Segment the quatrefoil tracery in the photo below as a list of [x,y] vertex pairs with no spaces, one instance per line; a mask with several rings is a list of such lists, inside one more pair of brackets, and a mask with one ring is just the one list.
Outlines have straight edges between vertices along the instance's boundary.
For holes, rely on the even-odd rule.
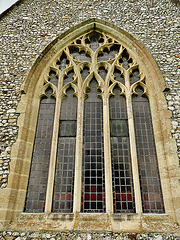
[[112,95],[114,87],[118,85],[121,90],[121,94],[136,94],[136,88],[139,84],[144,90],[144,94],[148,91],[145,83],[145,79],[136,60],[132,57],[125,47],[124,47],[113,38],[97,31],[93,31],[75,40],[66,47],[59,53],[58,57],[51,65],[44,76],[44,85],[41,92],[42,96],[48,87],[52,88],[55,98],[60,90],[62,94],[66,94],[66,90],[71,86],[74,90],[76,96],[81,92],[85,94],[91,80],[95,78],[102,93],[108,95]]

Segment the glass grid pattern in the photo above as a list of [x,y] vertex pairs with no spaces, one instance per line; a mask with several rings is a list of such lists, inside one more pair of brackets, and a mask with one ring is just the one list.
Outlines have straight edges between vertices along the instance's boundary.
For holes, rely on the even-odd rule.
[[46,92],[47,98],[41,100],[38,120],[36,133],[33,153],[31,167],[29,180],[26,199],[25,208],[25,212],[39,213],[44,211],[46,192],[48,173],[50,154],[51,147],[51,143],[53,128],[53,122],[55,106],[55,99],[51,97],[52,90],[48,89]]
[[[134,189],[133,185],[130,155],[130,149],[128,133],[128,128],[126,135],[123,131],[117,132],[117,136],[111,134],[111,153],[112,171],[113,195],[113,205],[115,213],[134,213],[135,211]],[[110,121],[116,119],[120,119],[127,122],[127,115],[125,97],[120,96],[120,92],[117,88],[114,90],[115,96],[110,98]]]
[[83,212],[90,213],[105,212],[105,189],[104,168],[103,135],[103,107],[102,100],[98,98],[97,93],[97,85],[94,80],[90,85],[91,92],[88,95],[88,97],[85,102],[84,111],[84,139],[83,154],[82,189],[82,196],[81,211]]
[[68,213],[73,211],[73,200],[74,184],[75,150],[76,136],[74,136],[74,131],[71,131],[69,121],[76,122],[77,114],[77,98],[73,96],[74,91],[71,89],[67,89],[67,96],[62,101],[60,117],[60,129],[61,127],[61,122],[63,119],[63,126],[65,129],[65,137],[61,137],[59,133],[58,143],[57,158],[56,164],[55,179],[54,186],[53,201],[52,212]]
[[54,189],[53,202],[52,212],[58,212],[65,213],[72,212],[73,210],[73,194],[74,186],[73,188],[74,178],[74,169],[75,147],[75,142],[76,142],[74,137],[62,137],[59,139],[58,146],[57,162],[56,166],[55,181]]
[[75,91],[71,88],[70,88],[65,92],[67,93],[67,97],[63,98],[62,101],[60,116],[60,120],[66,120],[64,121],[72,120],[76,120],[77,118],[77,98],[73,96],[74,92]]
[[134,119],[136,139],[137,150],[139,170],[140,183],[142,199],[143,211],[145,213],[164,213],[164,207],[162,194],[159,173],[157,159],[154,139],[152,123],[151,116],[150,108],[148,98],[142,97],[143,91],[139,86],[136,91],[139,95],[133,97],[133,103]]

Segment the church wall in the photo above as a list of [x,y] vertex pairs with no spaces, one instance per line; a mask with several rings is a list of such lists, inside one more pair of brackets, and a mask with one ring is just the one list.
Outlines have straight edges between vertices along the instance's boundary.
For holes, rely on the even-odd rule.
[[180,59],[178,43],[179,27],[178,29],[179,15],[179,7],[170,1],[87,1],[75,1],[71,2],[67,1],[42,1],[23,1],[20,5],[16,6],[9,12],[1,18],[1,41],[2,49],[0,55],[1,76],[0,89],[1,106],[0,111],[0,123],[1,131],[0,136],[1,140],[0,151],[0,184],[2,188],[6,187],[9,171],[9,167],[11,147],[17,137],[18,131],[17,124],[18,113],[16,113],[16,108],[21,96],[20,91],[21,85],[28,75],[29,71],[40,54],[56,37],[81,22],[94,17],[110,22],[131,34],[142,43],[150,52],[155,59],[162,73],[167,84],[167,92],[165,93],[168,105],[168,109],[172,111],[172,135],[176,141],[179,157],[180,155],[180,129],[179,122],[180,96],[178,75],[180,71],[178,64]]
[[91,18],[96,18],[110,22],[129,33],[143,44],[147,48],[154,58],[158,65],[168,86],[165,90],[165,94],[169,110],[172,111],[171,124],[171,132],[176,144],[179,156],[180,156],[180,93],[178,76],[180,71],[178,64],[180,57],[178,52],[179,48],[178,44],[179,30],[178,26],[180,13],[178,5],[170,1],[159,0],[147,1],[143,0],[139,1],[117,1],[113,0],[109,1],[86,1],[82,0],[76,1],[47,1],[43,0],[29,1],[24,0],[19,5],[14,7],[5,15],[0,19],[1,23],[1,41],[2,49],[0,53],[0,66],[1,71],[0,82],[0,125],[1,129],[0,134],[0,184],[1,188],[6,188],[10,169],[9,164],[11,160],[11,149],[12,145],[16,140],[18,132],[17,122],[18,116],[16,109],[21,97],[22,84],[27,77],[36,60],[49,44],[60,35],[72,27],[82,22]]
[[37,239],[48,239],[52,240],[56,239],[61,240],[61,239],[66,240],[76,240],[74,239],[81,240],[86,240],[84,239],[93,240],[97,240],[95,239],[102,240],[114,240],[112,239],[119,240],[130,240],[134,239],[141,240],[165,240],[163,239],[172,240],[177,240],[180,238],[172,234],[152,233],[143,233],[139,234],[135,233],[88,233],[68,232],[57,233],[47,232],[44,233],[40,232],[19,232],[7,231],[9,232],[4,232],[0,233],[0,236],[2,240],[9,239],[16,240],[21,240],[26,239],[30,240]]

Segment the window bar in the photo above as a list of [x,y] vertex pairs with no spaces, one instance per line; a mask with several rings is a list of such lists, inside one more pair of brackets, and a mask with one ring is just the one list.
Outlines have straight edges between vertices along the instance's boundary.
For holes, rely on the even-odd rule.
[[62,93],[60,90],[63,86],[63,79],[60,73],[58,87],[57,91],[56,102],[55,112],[54,121],[53,133],[52,140],[51,149],[50,162],[49,166],[48,179],[46,195],[45,212],[46,214],[50,213],[52,208],[53,194],[54,178],[55,174],[56,158],[58,142],[59,124],[60,113],[60,109],[62,97]]
[[[83,96],[79,95],[78,96],[78,101],[77,120],[77,124],[76,143],[76,147],[75,166],[74,185],[74,192],[73,211],[75,213],[80,212],[81,206],[81,200],[82,178],[82,153],[83,135],[83,119],[84,101],[84,93]],[[80,95],[83,92],[79,92]]]
[[135,203],[136,209],[136,213],[141,214],[142,214],[142,206],[141,197],[140,186],[139,177],[138,164],[137,153],[135,135],[134,122],[132,104],[132,99],[130,90],[129,73],[128,71],[124,71],[125,82],[126,90],[126,100],[127,110],[128,122],[129,130],[130,148],[131,153],[132,169],[133,181],[134,185]]
[[105,173],[105,185],[106,203],[106,212],[110,214],[113,213],[113,200],[112,183],[112,177],[111,160],[111,156],[110,137],[110,131],[109,112],[109,98],[107,97],[103,97],[103,122],[104,140],[104,155]]

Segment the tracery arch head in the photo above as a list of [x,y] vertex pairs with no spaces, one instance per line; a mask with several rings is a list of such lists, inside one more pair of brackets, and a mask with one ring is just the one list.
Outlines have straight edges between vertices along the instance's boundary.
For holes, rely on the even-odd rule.
[[134,88],[138,85],[144,85],[145,89],[145,75],[139,64],[136,56],[134,56],[132,50],[126,47],[122,42],[117,40],[109,34],[105,33],[98,29],[90,29],[87,33],[77,37],[64,46],[64,48],[59,50],[50,61],[48,66],[42,71],[42,93],[49,85],[53,90],[53,94],[56,96],[60,90],[65,94],[66,90],[70,85],[75,90],[75,94],[85,94],[86,90],[93,77],[97,81],[102,93],[110,95],[115,85],[119,85],[119,86],[124,94],[135,92]]
[[[59,37],[43,52],[32,69],[22,88],[26,93],[30,85],[33,94],[37,84],[51,84],[54,91],[58,84],[63,85],[71,83],[75,85],[85,93],[85,89],[92,78],[93,74],[104,92],[103,88],[109,84],[109,88],[113,83],[117,82],[125,92],[124,86],[127,84],[124,78],[128,76],[130,85],[145,84],[149,85],[155,92],[163,91],[166,87],[159,70],[148,51],[136,40],[126,32],[108,23],[95,19],[91,19],[78,26],[75,27]],[[60,82],[63,77],[64,79],[63,83]],[[135,88],[132,87],[131,91],[133,92]],[[154,75],[156,75],[156,80],[155,82]]]

